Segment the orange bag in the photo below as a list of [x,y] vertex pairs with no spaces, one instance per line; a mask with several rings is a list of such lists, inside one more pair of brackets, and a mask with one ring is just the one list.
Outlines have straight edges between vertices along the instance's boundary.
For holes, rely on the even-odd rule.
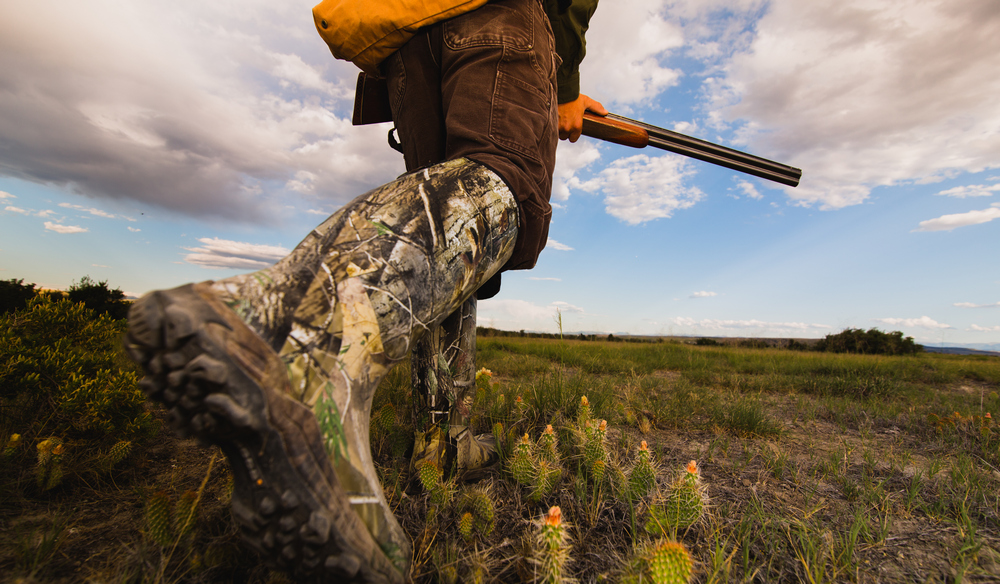
[[420,28],[472,11],[486,4],[487,0],[324,0],[313,8],[314,21],[320,35],[328,45],[336,58],[351,61],[366,73],[377,75],[378,65],[390,55],[404,45]]

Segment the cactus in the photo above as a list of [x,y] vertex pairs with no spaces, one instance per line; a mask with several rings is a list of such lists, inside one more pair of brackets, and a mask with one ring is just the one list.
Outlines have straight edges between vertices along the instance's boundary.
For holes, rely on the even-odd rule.
[[171,545],[172,541],[171,535],[170,504],[168,495],[164,491],[159,491],[151,496],[147,502],[145,516],[147,528],[147,534],[152,541],[162,547],[167,547]]
[[561,469],[557,466],[550,463],[548,460],[543,459],[536,462],[532,484],[532,490],[529,496],[530,500],[537,503],[552,492],[559,483],[562,475]]
[[59,485],[63,477],[62,460],[64,448],[61,438],[52,436],[38,443],[37,448],[36,483],[41,490],[49,490]]
[[420,481],[425,491],[431,492],[440,481],[442,477],[442,471],[432,461],[425,461],[420,467],[418,472]]
[[507,452],[506,436],[504,432],[504,428],[502,422],[496,422],[493,426],[492,430],[497,451],[500,460],[506,460]]
[[637,500],[647,495],[654,489],[656,480],[656,471],[652,462],[650,452],[646,441],[642,441],[637,454],[636,462],[629,476],[629,491],[632,499]]
[[606,464],[608,456],[606,442],[607,422],[604,420],[590,422],[585,429],[584,456],[584,461],[585,467],[592,478],[596,481],[595,474],[599,472],[603,479],[603,467],[597,461],[601,461]]
[[21,442],[21,434],[14,433],[9,438],[5,446],[3,453],[3,458],[8,459],[14,457]]
[[606,472],[607,463],[602,459],[596,459],[590,468],[590,474],[595,484],[602,485]]
[[442,481],[443,473],[432,461],[426,461],[419,467],[419,479],[423,487],[429,494],[430,507],[427,512],[427,523],[433,523],[436,519],[438,514],[450,505],[455,492],[455,487],[453,481]]
[[494,504],[487,487],[475,487],[465,490],[459,502],[459,511],[464,511],[471,514],[475,529],[486,538],[492,533],[496,513]]
[[540,574],[540,581],[547,584],[555,584],[569,581],[566,568],[570,558],[571,546],[569,542],[568,526],[562,519],[559,506],[553,506],[546,515],[544,515],[538,523],[538,533],[536,539],[538,547],[536,561]]
[[527,432],[514,448],[513,457],[510,467],[511,472],[516,482],[523,486],[529,486],[532,484],[534,472],[534,463],[531,453],[531,442]]
[[690,461],[683,474],[673,483],[661,509],[652,511],[651,522],[656,522],[660,524],[654,527],[647,523],[647,531],[661,531],[664,526],[672,530],[685,529],[698,521],[704,513],[706,497],[699,476],[699,470],[695,461]]
[[459,532],[462,538],[467,542],[471,542],[473,534],[473,530],[475,519],[472,513],[466,512],[461,517],[459,523]]
[[378,437],[386,437],[392,435],[395,429],[397,418],[395,408],[391,402],[386,402],[372,417],[372,426],[375,430]]
[[652,580],[655,584],[686,584],[690,581],[692,573],[692,558],[683,544],[675,541],[666,541],[654,547],[647,559],[649,572]]
[[540,436],[536,446],[536,450],[539,460],[544,460],[553,465],[559,465],[558,440],[550,423]]
[[173,521],[174,527],[174,535],[176,539],[184,538],[192,532],[194,527],[197,503],[197,493],[189,490],[183,493],[179,499],[174,509]]
[[590,405],[588,398],[585,396],[581,396],[580,403],[577,414],[577,424],[580,429],[585,430],[590,421],[591,417]]
[[126,458],[131,453],[132,445],[132,441],[119,441],[104,455],[99,459],[98,466],[104,472],[110,472],[115,466]]

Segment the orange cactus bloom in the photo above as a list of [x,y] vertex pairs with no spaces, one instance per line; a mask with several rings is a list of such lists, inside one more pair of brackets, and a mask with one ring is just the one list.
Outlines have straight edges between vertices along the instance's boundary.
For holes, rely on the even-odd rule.
[[699,471],[696,460],[691,460],[687,465],[686,469],[688,473],[694,474],[698,474]]
[[561,523],[561,509],[557,506],[552,506],[544,520],[546,524],[554,527],[558,527]]

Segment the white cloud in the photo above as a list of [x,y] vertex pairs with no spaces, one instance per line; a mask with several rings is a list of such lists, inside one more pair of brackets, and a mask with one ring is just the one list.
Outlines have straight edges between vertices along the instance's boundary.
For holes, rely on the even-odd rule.
[[740,180],[737,184],[737,186],[747,197],[755,200],[759,200],[763,198],[763,196],[757,189],[755,185],[745,180]]
[[44,224],[45,229],[51,231],[62,234],[84,233],[89,231],[89,229],[78,226],[70,226],[46,221]]
[[550,326],[551,320],[556,314],[556,306],[552,305],[546,306],[540,306],[528,301],[512,299],[501,299],[494,298],[480,301],[477,306],[478,317],[481,322],[494,321],[500,323],[540,323],[539,326]]
[[978,325],[974,324],[970,326],[969,330],[977,332],[1000,332],[1000,326],[983,327]]
[[667,20],[667,0],[618,0],[613,4],[601,5],[591,23],[587,35],[588,46],[605,48],[601,50],[589,52],[581,67],[582,90],[596,97],[607,106],[633,104],[649,99],[677,83],[681,75],[681,71],[667,67],[663,63],[664,58],[684,45],[684,30],[677,24]]
[[582,182],[577,173],[588,167],[600,158],[600,151],[591,141],[580,141],[573,143],[566,141],[560,141],[557,149],[556,164],[553,177],[552,198],[553,203],[568,200],[572,189],[581,189]]
[[815,334],[833,328],[822,324],[812,324],[797,322],[770,322],[753,319],[743,320],[707,319],[695,319],[688,317],[676,317],[670,320],[670,324],[700,332],[739,333],[769,334],[778,336]]
[[950,329],[954,327],[938,322],[926,316],[918,318],[881,318],[873,319],[874,321],[883,323],[894,327],[898,327],[936,329]]
[[919,227],[914,231],[932,231],[951,230],[956,228],[985,223],[1000,218],[1000,207],[992,207],[987,209],[970,211],[965,213],[944,215],[937,218],[920,222]]
[[715,122],[739,124],[742,141],[756,153],[788,162],[805,170],[800,188],[784,190],[795,201],[833,209],[862,202],[876,186],[934,181],[963,172],[977,172],[1000,165],[996,155],[1000,145],[1000,76],[995,75],[1000,47],[995,0],[952,0],[944,3],[915,0],[885,0],[875,3],[864,0],[821,1],[771,0],[765,15],[753,25],[753,38],[745,48],[728,44],[737,50],[704,85],[712,99],[709,116]]
[[214,238],[200,238],[201,247],[183,248],[193,253],[188,254],[184,257],[185,262],[208,268],[256,269],[261,269],[272,265],[291,251],[280,246],[254,244]]
[[697,188],[685,184],[686,180],[694,174],[690,162],[680,157],[649,157],[642,154],[614,161],[594,178],[581,185],[587,190],[601,190],[605,196],[606,212],[633,225],[654,219],[671,217],[674,211],[691,207],[704,198],[704,193]]
[[689,298],[705,298],[717,296],[717,293],[709,291],[698,291],[691,294]]
[[17,197],[5,191],[0,191],[0,199],[15,198]]
[[568,303],[561,301],[556,301],[552,303],[553,307],[557,309],[563,313],[583,313],[584,309]]
[[546,245],[546,248],[550,248],[555,250],[564,251],[573,251],[574,248],[548,237]]
[[92,264],[91,263],[92,267],[105,268],[110,268],[110,266],[101,264],[98,264],[94,263],[96,264]]
[[958,303],[954,303],[954,306],[962,308],[996,308],[1000,307],[1000,302],[989,304],[977,304],[966,302],[962,302]]
[[[334,60],[314,31],[310,16],[312,2],[247,0],[239,5],[182,0],[169,4],[93,0],[84,12],[67,0],[46,3],[0,3],[0,47],[5,63],[0,73],[0,169],[19,178],[68,188],[91,197],[137,200],[197,217],[214,216],[273,223],[288,191],[324,196],[324,202],[340,204],[402,172],[401,158],[386,146],[383,126],[351,127],[349,98],[357,73],[352,65]],[[53,14],[73,14],[73,35],[52,35],[47,32]]]
[[22,208],[17,207],[8,205],[3,209],[8,212],[12,212],[22,214],[30,214],[30,212]]
[[116,218],[116,215],[108,213],[100,209],[90,207],[90,208],[65,202],[59,204],[60,207],[72,209],[85,212],[98,217],[107,218]]
[[135,233],[140,231],[142,230],[138,228],[134,228],[130,226],[127,226],[128,231]]
[[1000,184],[990,185],[991,186],[981,185],[964,185],[941,191],[935,194],[942,196],[946,196],[959,198],[974,197],[991,196],[993,192],[1000,191]]

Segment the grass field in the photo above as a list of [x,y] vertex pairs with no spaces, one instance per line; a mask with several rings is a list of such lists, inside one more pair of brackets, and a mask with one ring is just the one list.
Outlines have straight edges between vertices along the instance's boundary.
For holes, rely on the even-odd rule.
[[[373,450],[388,498],[414,542],[412,577],[416,582],[485,581],[519,582],[539,577],[557,562],[560,575],[582,582],[648,581],[656,552],[667,541],[678,541],[691,553],[694,582],[1000,582],[1000,431],[994,418],[1000,411],[1000,358],[932,354],[886,357],[690,345],[676,342],[622,342],[480,337],[477,363],[492,373],[481,375],[471,409],[476,430],[499,437],[504,459],[482,482],[461,485],[433,476],[427,493],[409,473],[406,451],[411,441],[408,368],[399,366],[382,384],[373,404]],[[59,488],[40,494],[8,477],[3,489],[0,571],[26,582],[283,582],[237,544],[227,507],[230,484],[225,461],[211,450],[163,435],[109,478],[68,480]],[[539,538],[543,515],[558,505],[565,539],[552,546]],[[158,535],[152,519],[165,514],[174,523],[186,508],[194,524]],[[684,500],[685,483],[698,495]],[[696,460],[697,476],[687,469]]]

